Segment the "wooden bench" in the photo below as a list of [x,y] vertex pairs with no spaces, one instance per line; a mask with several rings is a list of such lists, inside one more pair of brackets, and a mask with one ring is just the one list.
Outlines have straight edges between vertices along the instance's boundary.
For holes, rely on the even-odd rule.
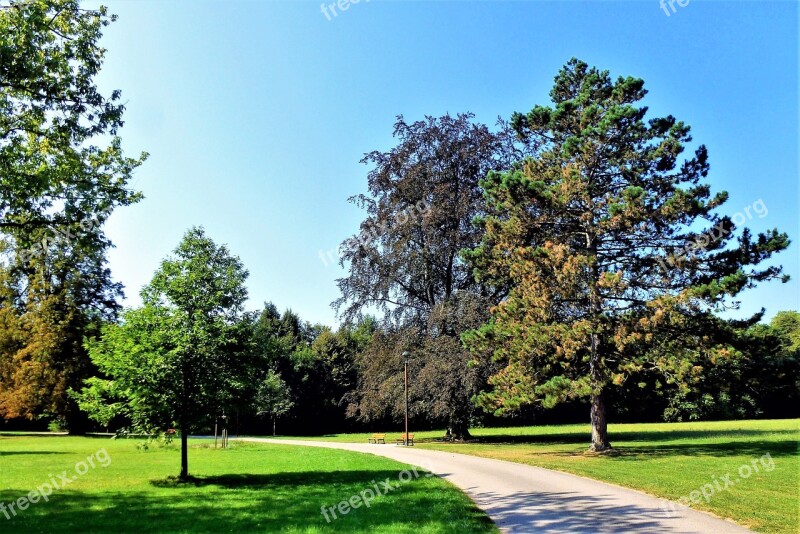
[[368,439],[368,443],[374,443],[376,444],[381,443],[385,444],[385,434],[375,433],[369,438]]
[[[396,438],[395,443],[399,445],[400,444],[404,444],[406,440],[406,434],[402,434],[400,437]],[[412,433],[408,433],[408,444],[411,446],[415,445],[414,444],[414,434]]]

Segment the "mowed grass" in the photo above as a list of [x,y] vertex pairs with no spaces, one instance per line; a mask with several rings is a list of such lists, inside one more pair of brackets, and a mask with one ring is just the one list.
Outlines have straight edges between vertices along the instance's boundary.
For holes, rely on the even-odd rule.
[[[416,446],[516,462],[563,471],[643,491],[653,495],[674,500],[691,497],[693,491],[701,492],[704,485],[711,484],[713,492],[708,501],[699,494],[701,502],[689,504],[694,508],[732,519],[757,531],[800,533],[800,420],[777,420],[641,424],[612,424],[609,428],[612,444],[619,454],[612,456],[587,455],[590,426],[580,425],[472,429],[475,440],[467,443],[451,443],[440,441],[443,431],[415,432]],[[305,438],[339,441],[366,442],[371,433]],[[400,436],[401,432],[387,432],[387,443]],[[726,488],[726,480],[733,484]]]
[[[113,440],[105,438],[41,437],[0,435],[0,503],[9,504],[53,479],[63,485],[61,475],[76,479],[50,495],[47,503],[41,500],[7,519],[0,510],[0,532],[287,532],[291,533],[342,532],[434,533],[497,532],[496,527],[463,493],[448,483],[418,470],[419,476],[399,475],[409,466],[371,455],[315,448],[232,442],[227,450],[216,449],[206,440],[192,440],[189,458],[193,484],[179,484],[169,477],[179,472],[180,453],[178,447],[137,450],[135,445],[142,440]],[[335,506],[387,479],[392,483],[391,492],[378,485],[382,495],[372,500],[369,508],[362,505],[328,523],[321,513],[321,506]],[[86,460],[93,455],[94,469]]]

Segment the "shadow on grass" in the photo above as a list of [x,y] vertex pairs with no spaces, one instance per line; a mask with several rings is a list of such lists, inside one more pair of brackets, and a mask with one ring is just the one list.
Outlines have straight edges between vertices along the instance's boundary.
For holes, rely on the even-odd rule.
[[67,437],[70,435],[66,432],[59,432],[55,433],[45,432],[0,432],[0,439],[9,438],[31,437],[44,438]]
[[[271,474],[232,474],[196,477],[185,483],[172,478],[151,481],[150,490],[112,491],[107,489],[82,492],[66,489],[53,493],[47,503],[39,502],[7,521],[0,513],[3,532],[201,532],[398,532],[409,533],[422,531],[447,533],[492,532],[493,526],[487,516],[475,508],[457,491],[442,491],[441,481],[421,477],[399,485],[399,470],[364,470],[326,472],[312,471]],[[328,522],[320,511],[322,507],[334,507],[388,478],[392,486],[391,490],[371,501],[369,507],[361,506],[344,515],[336,512],[337,517]],[[28,493],[28,488],[0,490],[0,502],[11,502]]]
[[398,482],[399,471],[344,471],[328,472],[304,471],[269,474],[229,474],[213,476],[192,476],[186,481],[180,481],[178,477],[170,476],[165,479],[151,480],[150,484],[156,487],[180,489],[179,488],[212,486],[224,489],[267,489],[278,486],[285,486],[298,487],[307,486],[359,484],[364,487],[371,487],[373,483],[390,478],[392,482]]
[[798,455],[798,442],[794,440],[783,440],[781,441],[739,441],[698,444],[670,444],[639,447],[618,447],[623,455],[637,455],[650,457],[655,456],[706,456],[723,457],[729,455],[742,455],[757,457],[769,453],[772,457],[793,456]]
[[529,457],[542,456],[571,458],[587,456],[600,457],[611,459],[621,459],[626,461],[647,460],[659,457],[692,456],[705,456],[719,458],[723,458],[731,456],[747,456],[755,458],[768,453],[774,458],[798,456],[798,441],[765,441],[763,442],[730,442],[713,444],[693,445],[654,445],[650,447],[637,447],[619,446],[615,447],[616,454],[598,455],[590,453],[583,447],[573,450],[559,451],[530,449],[523,452]]
[[[799,447],[797,439],[776,440],[776,439],[755,440],[751,438],[769,435],[791,436],[798,432],[791,430],[740,430],[725,432],[699,430],[695,431],[661,432],[612,432],[609,437],[619,454],[611,457],[644,457],[681,455],[688,456],[714,456],[737,455],[760,456],[768,452],[774,456],[794,456],[798,454]],[[589,436],[582,432],[545,435],[506,435],[484,436],[465,442],[451,442],[440,440],[420,440],[420,443],[483,445],[575,445],[577,450],[538,450],[534,448],[526,452],[532,455],[541,455],[572,457],[583,454],[588,446]],[[674,443],[675,440],[696,440],[683,443]]]
[[[741,430],[722,431],[712,430],[688,430],[656,432],[652,431],[638,432],[632,431],[610,432],[610,439],[617,442],[633,442],[644,441],[649,442],[681,440],[686,439],[695,440],[724,438],[729,439],[758,437],[771,434],[786,435],[796,435],[799,430],[761,430],[743,429]],[[567,433],[530,435],[499,435],[477,436],[471,440],[459,443],[502,444],[579,444],[588,443],[589,439],[588,431],[576,431]],[[419,439],[418,443],[450,443],[444,439]]]
[[[152,491],[95,491],[86,493],[64,490],[53,494],[47,503],[41,502],[7,520],[0,518],[9,532],[230,532],[349,532],[366,533],[383,532],[402,533],[435,532],[453,534],[492,532],[493,525],[483,513],[466,505],[456,492],[443,492],[434,479],[418,479],[402,485],[373,500],[368,508],[362,506],[349,512],[327,521],[321,513],[321,507],[331,508],[387,478],[393,483],[398,481],[398,471],[380,470],[376,471],[304,472],[272,474],[234,474],[198,477],[186,483],[178,483],[173,479],[152,481]],[[477,502],[491,510],[499,525],[515,532],[547,531],[560,532],[596,532],[601,524],[604,532],[656,531],[663,528],[663,512],[658,507],[624,503],[610,494],[587,495],[571,492],[534,491],[505,494],[478,492],[473,495]],[[27,491],[20,489],[0,492],[0,502],[11,502]]]
[[14,455],[50,455],[55,455],[68,454],[67,452],[53,451],[47,451],[32,450],[28,451],[0,451],[0,457]]

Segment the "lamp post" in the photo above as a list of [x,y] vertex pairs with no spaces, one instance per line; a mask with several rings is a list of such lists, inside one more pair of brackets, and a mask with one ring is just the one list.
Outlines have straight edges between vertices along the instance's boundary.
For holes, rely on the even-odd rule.
[[404,374],[405,396],[405,427],[404,442],[404,446],[408,446],[409,421],[408,402],[408,366],[410,354],[408,351],[404,351],[402,355],[404,359]]

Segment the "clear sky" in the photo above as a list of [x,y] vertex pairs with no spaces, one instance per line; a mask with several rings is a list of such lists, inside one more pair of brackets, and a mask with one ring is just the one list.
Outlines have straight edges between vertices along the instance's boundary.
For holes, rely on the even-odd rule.
[[743,294],[741,316],[765,306],[769,316],[782,309],[800,309],[798,249],[798,3],[794,1],[758,2],[691,1],[661,8],[658,0],[620,2],[538,1],[491,2],[362,0],[345,11],[322,13],[320,1],[154,0],[109,0],[105,2],[120,19],[106,30],[107,62],[99,80],[103,89],[121,88],[127,105],[124,146],[131,155],[144,149],[152,154],[133,182],[147,196],[140,204],[116,211],[106,229],[117,247],[110,255],[112,272],[126,287],[126,306],[139,304],[138,291],[191,225],[203,225],[215,241],[228,244],[249,269],[250,309],[256,309],[269,299],[282,309],[291,307],[307,321],[336,324],[330,302],[339,296],[334,280],[345,272],[320,258],[356,231],[363,214],[345,199],[365,191],[368,168],[358,162],[366,151],[393,147],[391,132],[397,114],[414,121],[424,116],[471,111],[485,124],[548,101],[548,93],[557,70],[573,55],[617,75],[643,77],[650,92],[646,101],[654,114],[671,114],[693,126],[694,139],[709,146],[712,186],[731,193],[725,212],[732,215],[762,200],[769,213],[760,218],[751,208],[749,226],[758,232],[775,226],[789,233],[794,245],[776,259],[795,279],[788,284],[771,283]]

